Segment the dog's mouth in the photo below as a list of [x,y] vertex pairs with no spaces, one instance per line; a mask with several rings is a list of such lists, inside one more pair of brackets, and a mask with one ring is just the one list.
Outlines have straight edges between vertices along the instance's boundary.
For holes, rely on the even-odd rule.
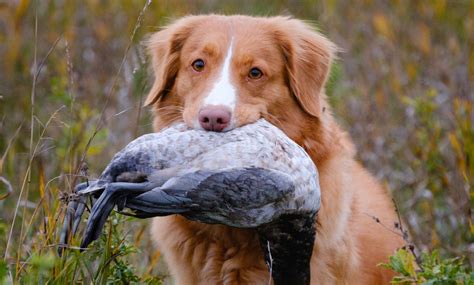
[[[256,106],[251,106],[244,109],[245,105],[233,111],[223,106],[208,106],[210,107],[205,107],[196,112],[192,108],[184,110],[183,111],[178,121],[183,121],[190,129],[202,130],[216,132],[227,132],[246,125],[254,123],[261,119],[264,119],[273,125],[281,129],[283,124],[276,116],[267,112],[262,107]],[[253,112],[250,111],[254,108]]]

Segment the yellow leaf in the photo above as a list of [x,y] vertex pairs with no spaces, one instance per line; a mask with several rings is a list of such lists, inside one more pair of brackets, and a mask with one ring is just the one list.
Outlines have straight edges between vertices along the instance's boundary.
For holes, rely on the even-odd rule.
[[415,80],[417,76],[418,72],[416,67],[415,64],[411,63],[408,63],[406,66],[406,72],[410,80]]
[[435,0],[434,3],[434,10],[437,17],[438,17],[442,16],[445,12],[446,8],[446,0]]
[[455,151],[459,169],[460,169],[463,176],[466,172],[466,168],[467,162],[466,164],[463,148],[461,144],[453,131],[448,134],[448,138],[454,151]]
[[[420,202],[420,208],[422,209],[422,213],[426,214],[431,212],[432,208],[432,204],[425,200],[424,200]],[[431,190],[434,192],[435,190],[436,189]]]
[[375,95],[375,101],[378,107],[379,106],[381,108],[386,105],[384,93],[381,89],[382,88],[380,88],[376,90]]
[[393,76],[391,81],[391,85],[392,89],[395,94],[399,94],[402,93],[401,87],[401,83],[398,77],[399,76]]
[[158,250],[156,250],[151,257],[151,260],[148,267],[147,271],[150,272],[151,272],[156,265],[156,264],[159,259],[161,255],[161,252]]
[[375,15],[374,14],[372,21],[374,27],[378,33],[389,39],[393,39],[394,37],[393,30],[390,23],[389,22],[384,14],[380,13],[379,13]]
[[449,140],[453,148],[457,154],[458,156],[462,157],[463,155],[462,147],[461,146],[454,132],[452,132],[448,134],[448,136]]
[[49,203],[48,199],[45,198],[45,181],[44,168],[42,163],[40,163],[39,166],[39,178],[38,185],[40,197],[43,202],[42,201],[43,208],[45,212],[49,216],[50,211],[49,210]]
[[440,244],[440,240],[435,229],[433,227],[431,237],[431,245],[434,247],[438,247]]
[[408,106],[414,106],[416,103],[416,101],[408,96],[404,95],[402,95],[401,98],[401,102]]
[[44,178],[44,170],[42,166],[40,164],[39,171],[39,180],[38,185],[39,183],[39,190],[40,196],[43,200],[45,195]]
[[20,1],[16,9],[15,14],[15,20],[14,18],[15,23],[15,27],[17,27],[19,26],[21,21],[25,15],[29,6],[30,2],[29,0],[23,0],[21,1]]
[[415,260],[413,254],[411,252],[407,252],[406,264],[406,268],[408,272],[409,272],[411,276],[414,276],[415,274],[415,268],[414,263],[415,265]]
[[416,40],[417,42],[418,47],[423,53],[428,54],[431,52],[431,34],[430,30],[428,26],[424,24],[420,24],[419,26],[418,24],[418,31]]

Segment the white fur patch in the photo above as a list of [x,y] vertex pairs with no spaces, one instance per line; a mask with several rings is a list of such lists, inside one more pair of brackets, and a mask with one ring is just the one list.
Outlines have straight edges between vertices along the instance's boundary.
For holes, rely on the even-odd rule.
[[232,57],[233,41],[232,39],[229,48],[226,55],[222,69],[218,78],[210,92],[205,98],[203,103],[203,107],[209,105],[222,105],[227,107],[233,112],[235,108],[237,96],[235,86],[230,82],[231,74],[231,67],[230,65]]

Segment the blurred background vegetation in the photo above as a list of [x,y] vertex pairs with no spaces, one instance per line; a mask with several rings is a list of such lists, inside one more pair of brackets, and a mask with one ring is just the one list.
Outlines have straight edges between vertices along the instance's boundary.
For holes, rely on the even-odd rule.
[[[166,269],[148,237],[146,221],[133,220],[115,215],[108,226],[108,233],[83,255],[71,250],[61,259],[56,254],[57,230],[64,211],[61,192],[70,192],[81,173],[96,177],[113,154],[133,138],[152,129],[149,110],[141,108],[150,81],[148,62],[141,43],[146,36],[173,19],[189,14],[212,13],[263,15],[290,15],[311,21],[342,49],[328,85],[328,94],[338,119],[351,134],[359,150],[358,158],[391,190],[416,247],[424,251],[438,249],[443,257],[465,256],[464,262],[471,266],[474,262],[473,188],[474,180],[474,0],[394,1],[357,0],[245,1],[124,0],[120,1],[0,0],[0,254],[0,281],[30,283],[83,281],[101,283],[121,281],[157,284],[166,278]],[[13,191],[7,196],[10,183]],[[88,170],[81,162],[84,157]]]

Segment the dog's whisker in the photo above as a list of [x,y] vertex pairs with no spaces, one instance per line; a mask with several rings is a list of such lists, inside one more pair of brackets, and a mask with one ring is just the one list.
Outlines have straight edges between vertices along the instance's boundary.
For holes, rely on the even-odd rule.
[[176,105],[168,105],[170,106],[165,106],[157,108],[156,111],[159,111],[157,112],[164,110],[171,110],[184,111],[184,107]]
[[163,116],[162,115],[162,120],[167,122],[167,124],[173,123],[176,122],[184,122],[182,115],[183,114],[171,114]]
[[160,110],[162,111],[158,111],[160,115],[176,114],[180,114],[181,116],[182,112],[178,110]]

